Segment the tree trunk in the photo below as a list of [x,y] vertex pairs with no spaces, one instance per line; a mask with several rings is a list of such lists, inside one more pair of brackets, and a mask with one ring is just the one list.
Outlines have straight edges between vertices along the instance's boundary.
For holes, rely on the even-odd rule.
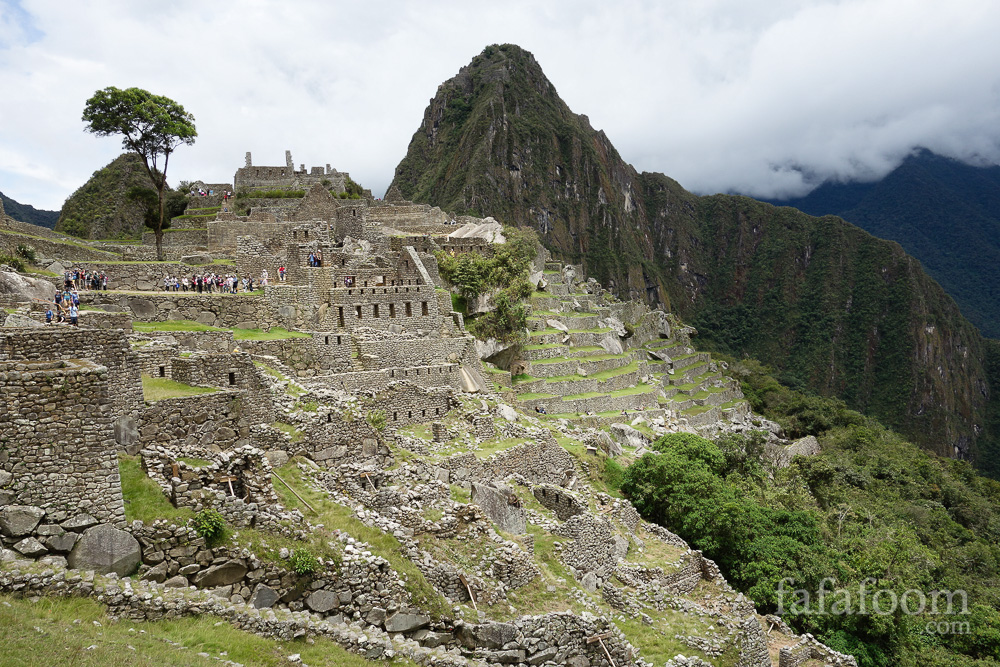
[[164,261],[162,245],[164,222],[164,198],[165,176],[156,183],[157,188],[159,211],[159,223],[154,231],[155,235],[157,251],[157,261]]
[[163,261],[163,251],[162,246],[163,232],[162,228],[158,228],[154,230],[156,246],[157,256],[157,261]]

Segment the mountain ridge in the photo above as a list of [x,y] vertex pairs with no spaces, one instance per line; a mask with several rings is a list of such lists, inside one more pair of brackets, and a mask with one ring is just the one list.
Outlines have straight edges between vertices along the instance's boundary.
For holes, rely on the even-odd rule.
[[666,175],[637,171],[623,160],[604,132],[593,130],[586,116],[574,114],[560,98],[532,55],[515,45],[493,45],[438,88],[391,182],[408,199],[534,228],[556,257],[578,263],[620,295],[670,308],[702,330],[703,338],[716,350],[761,358],[795,386],[845,399],[850,406],[876,415],[939,454],[975,457],[992,451],[984,431],[991,396],[984,341],[947,295],[897,243],[881,240],[834,216],[816,218],[795,210],[733,195],[695,196]]
[[794,207],[812,215],[837,215],[881,238],[899,242],[906,251],[921,261],[926,270],[955,300],[964,315],[991,339],[1000,337],[1000,235],[1000,166],[980,167],[918,149],[882,179],[872,182],[824,183],[804,197],[784,200],[766,200],[776,205]]
[[37,209],[33,206],[21,203],[11,198],[0,192],[0,202],[2,202],[0,209],[4,210],[6,214],[18,221],[45,227],[49,229],[54,229],[59,216],[59,211],[53,211],[41,209]]

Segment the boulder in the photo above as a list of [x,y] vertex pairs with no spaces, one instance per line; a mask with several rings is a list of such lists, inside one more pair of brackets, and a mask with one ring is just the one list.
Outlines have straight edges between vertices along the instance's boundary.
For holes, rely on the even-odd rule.
[[429,625],[431,620],[428,615],[416,613],[399,612],[385,619],[385,631],[391,633],[407,633],[415,631],[425,627]]
[[497,411],[500,417],[510,422],[516,422],[518,415],[515,409],[505,404],[501,403],[497,405]]
[[199,253],[197,254],[187,255],[181,257],[181,262],[188,265],[197,266],[212,264],[213,259],[210,255]]
[[238,560],[229,560],[224,563],[213,566],[195,575],[193,583],[200,588],[209,588],[229,585],[240,581],[246,574],[248,569],[244,563]]
[[592,441],[594,445],[601,449],[607,454],[612,457],[621,455],[623,451],[620,443],[615,440],[606,432],[600,430]]
[[188,587],[189,583],[185,577],[181,575],[177,575],[167,580],[163,584],[165,588],[184,588]]
[[598,345],[605,349],[610,354],[622,354],[624,351],[621,341],[618,336],[611,332],[608,332],[603,338],[598,341]]
[[45,541],[49,548],[53,551],[62,553],[66,553],[70,552],[80,536],[77,532],[65,532],[58,535],[48,537]]
[[521,634],[515,624],[495,622],[489,622],[476,625],[463,625],[457,629],[457,636],[460,642],[465,646],[472,649],[479,648],[498,649],[511,642],[518,641]]
[[263,584],[259,584],[254,590],[249,603],[255,608],[259,609],[272,607],[277,601],[279,597],[277,591]]
[[335,608],[340,606],[340,601],[337,594],[326,590],[317,590],[306,599],[305,604],[312,610],[318,613],[325,613]]
[[611,328],[616,335],[623,338],[627,336],[627,332],[623,323],[617,318],[613,316],[609,316],[604,322],[604,326]]
[[509,488],[502,484],[490,485],[472,482],[471,502],[480,506],[487,517],[503,531],[515,534],[524,534],[526,530],[526,514],[517,497]]
[[289,458],[288,452],[281,450],[269,450],[264,454],[273,468],[277,468],[288,462]]
[[23,555],[30,558],[37,558],[48,553],[48,549],[36,539],[32,536],[19,541],[13,545],[14,549]]
[[82,532],[89,528],[98,524],[98,520],[88,514],[81,513],[61,523],[61,527],[68,531]]
[[86,530],[71,551],[68,560],[70,567],[83,570],[93,570],[101,575],[114,572],[120,577],[125,577],[132,573],[141,561],[141,549],[138,541],[129,533],[107,524],[99,524]]
[[30,534],[39,524],[46,512],[40,508],[31,506],[9,505],[0,509],[0,534],[10,537],[18,537]]
[[568,327],[561,322],[557,320],[551,319],[547,319],[546,324],[550,327],[556,329],[565,333],[568,333]]
[[3,326],[9,328],[30,328],[45,327],[44,323],[35,320],[27,316],[17,313],[9,313],[3,323]]
[[123,415],[114,422],[114,435],[115,441],[119,448],[129,454],[134,455],[138,453],[139,446],[139,431],[135,419],[128,415]]
[[56,286],[47,280],[31,277],[8,271],[0,271],[0,294],[6,302],[15,301],[28,301],[32,299],[51,300],[56,290]]
[[619,423],[611,424],[610,430],[611,436],[619,443],[624,446],[632,447],[637,449],[647,447],[650,443],[646,436],[637,430],[628,425]]
[[167,579],[168,573],[168,561],[162,561],[162,562],[153,567],[142,576],[142,580],[148,581],[152,581],[156,583],[162,583]]

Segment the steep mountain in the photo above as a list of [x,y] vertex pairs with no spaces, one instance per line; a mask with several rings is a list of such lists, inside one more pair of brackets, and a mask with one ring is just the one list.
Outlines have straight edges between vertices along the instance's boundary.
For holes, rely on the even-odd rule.
[[22,204],[8,197],[0,191],[0,201],[3,205],[3,208],[9,216],[18,221],[36,225],[53,229],[59,217],[59,212],[37,209],[30,205]]
[[55,227],[56,231],[84,238],[101,239],[123,237],[140,237],[144,226],[143,209],[125,196],[132,186],[153,187],[139,156],[132,153],[124,153],[104,167],[94,172],[91,178],[68,198],[64,204]]
[[964,315],[987,336],[1000,338],[1000,166],[976,167],[920,149],[881,180],[873,183],[825,183],[805,197],[771,203],[792,206],[813,215],[838,215],[877,236],[898,242],[910,254],[920,260],[926,270],[955,300]]
[[663,174],[637,172],[621,158],[605,134],[566,106],[531,54],[514,45],[490,46],[439,88],[395,173],[394,184],[406,198],[462,213],[493,216],[502,222],[535,228],[552,251],[563,260],[580,264],[623,296],[636,297],[671,308],[700,329],[703,343],[736,355],[749,354],[772,365],[783,381],[845,400],[852,407],[875,415],[939,454],[990,457],[993,439],[986,426],[993,411],[984,340],[935,281],[898,244],[879,239],[833,215],[820,218],[739,196],[697,197]]

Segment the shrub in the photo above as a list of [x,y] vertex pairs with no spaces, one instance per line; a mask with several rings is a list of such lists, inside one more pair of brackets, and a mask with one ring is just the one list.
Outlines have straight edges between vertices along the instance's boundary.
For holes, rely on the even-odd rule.
[[16,271],[23,271],[25,268],[25,264],[21,258],[7,255],[0,255],[0,265],[8,265]]
[[318,558],[305,548],[296,548],[288,560],[293,571],[300,575],[310,575],[318,571],[320,564]]
[[378,409],[369,412],[366,416],[366,420],[373,429],[380,432],[384,430],[387,424],[387,414],[385,410]]
[[622,466],[615,460],[611,458],[605,459],[604,481],[609,488],[615,490],[620,490],[624,477],[625,472]]
[[197,513],[192,520],[196,533],[201,537],[205,539],[208,544],[215,544],[225,535],[226,525],[225,518],[217,510],[209,508]]
[[25,244],[19,244],[16,248],[16,252],[18,256],[32,262],[36,261],[36,254],[33,246]]

